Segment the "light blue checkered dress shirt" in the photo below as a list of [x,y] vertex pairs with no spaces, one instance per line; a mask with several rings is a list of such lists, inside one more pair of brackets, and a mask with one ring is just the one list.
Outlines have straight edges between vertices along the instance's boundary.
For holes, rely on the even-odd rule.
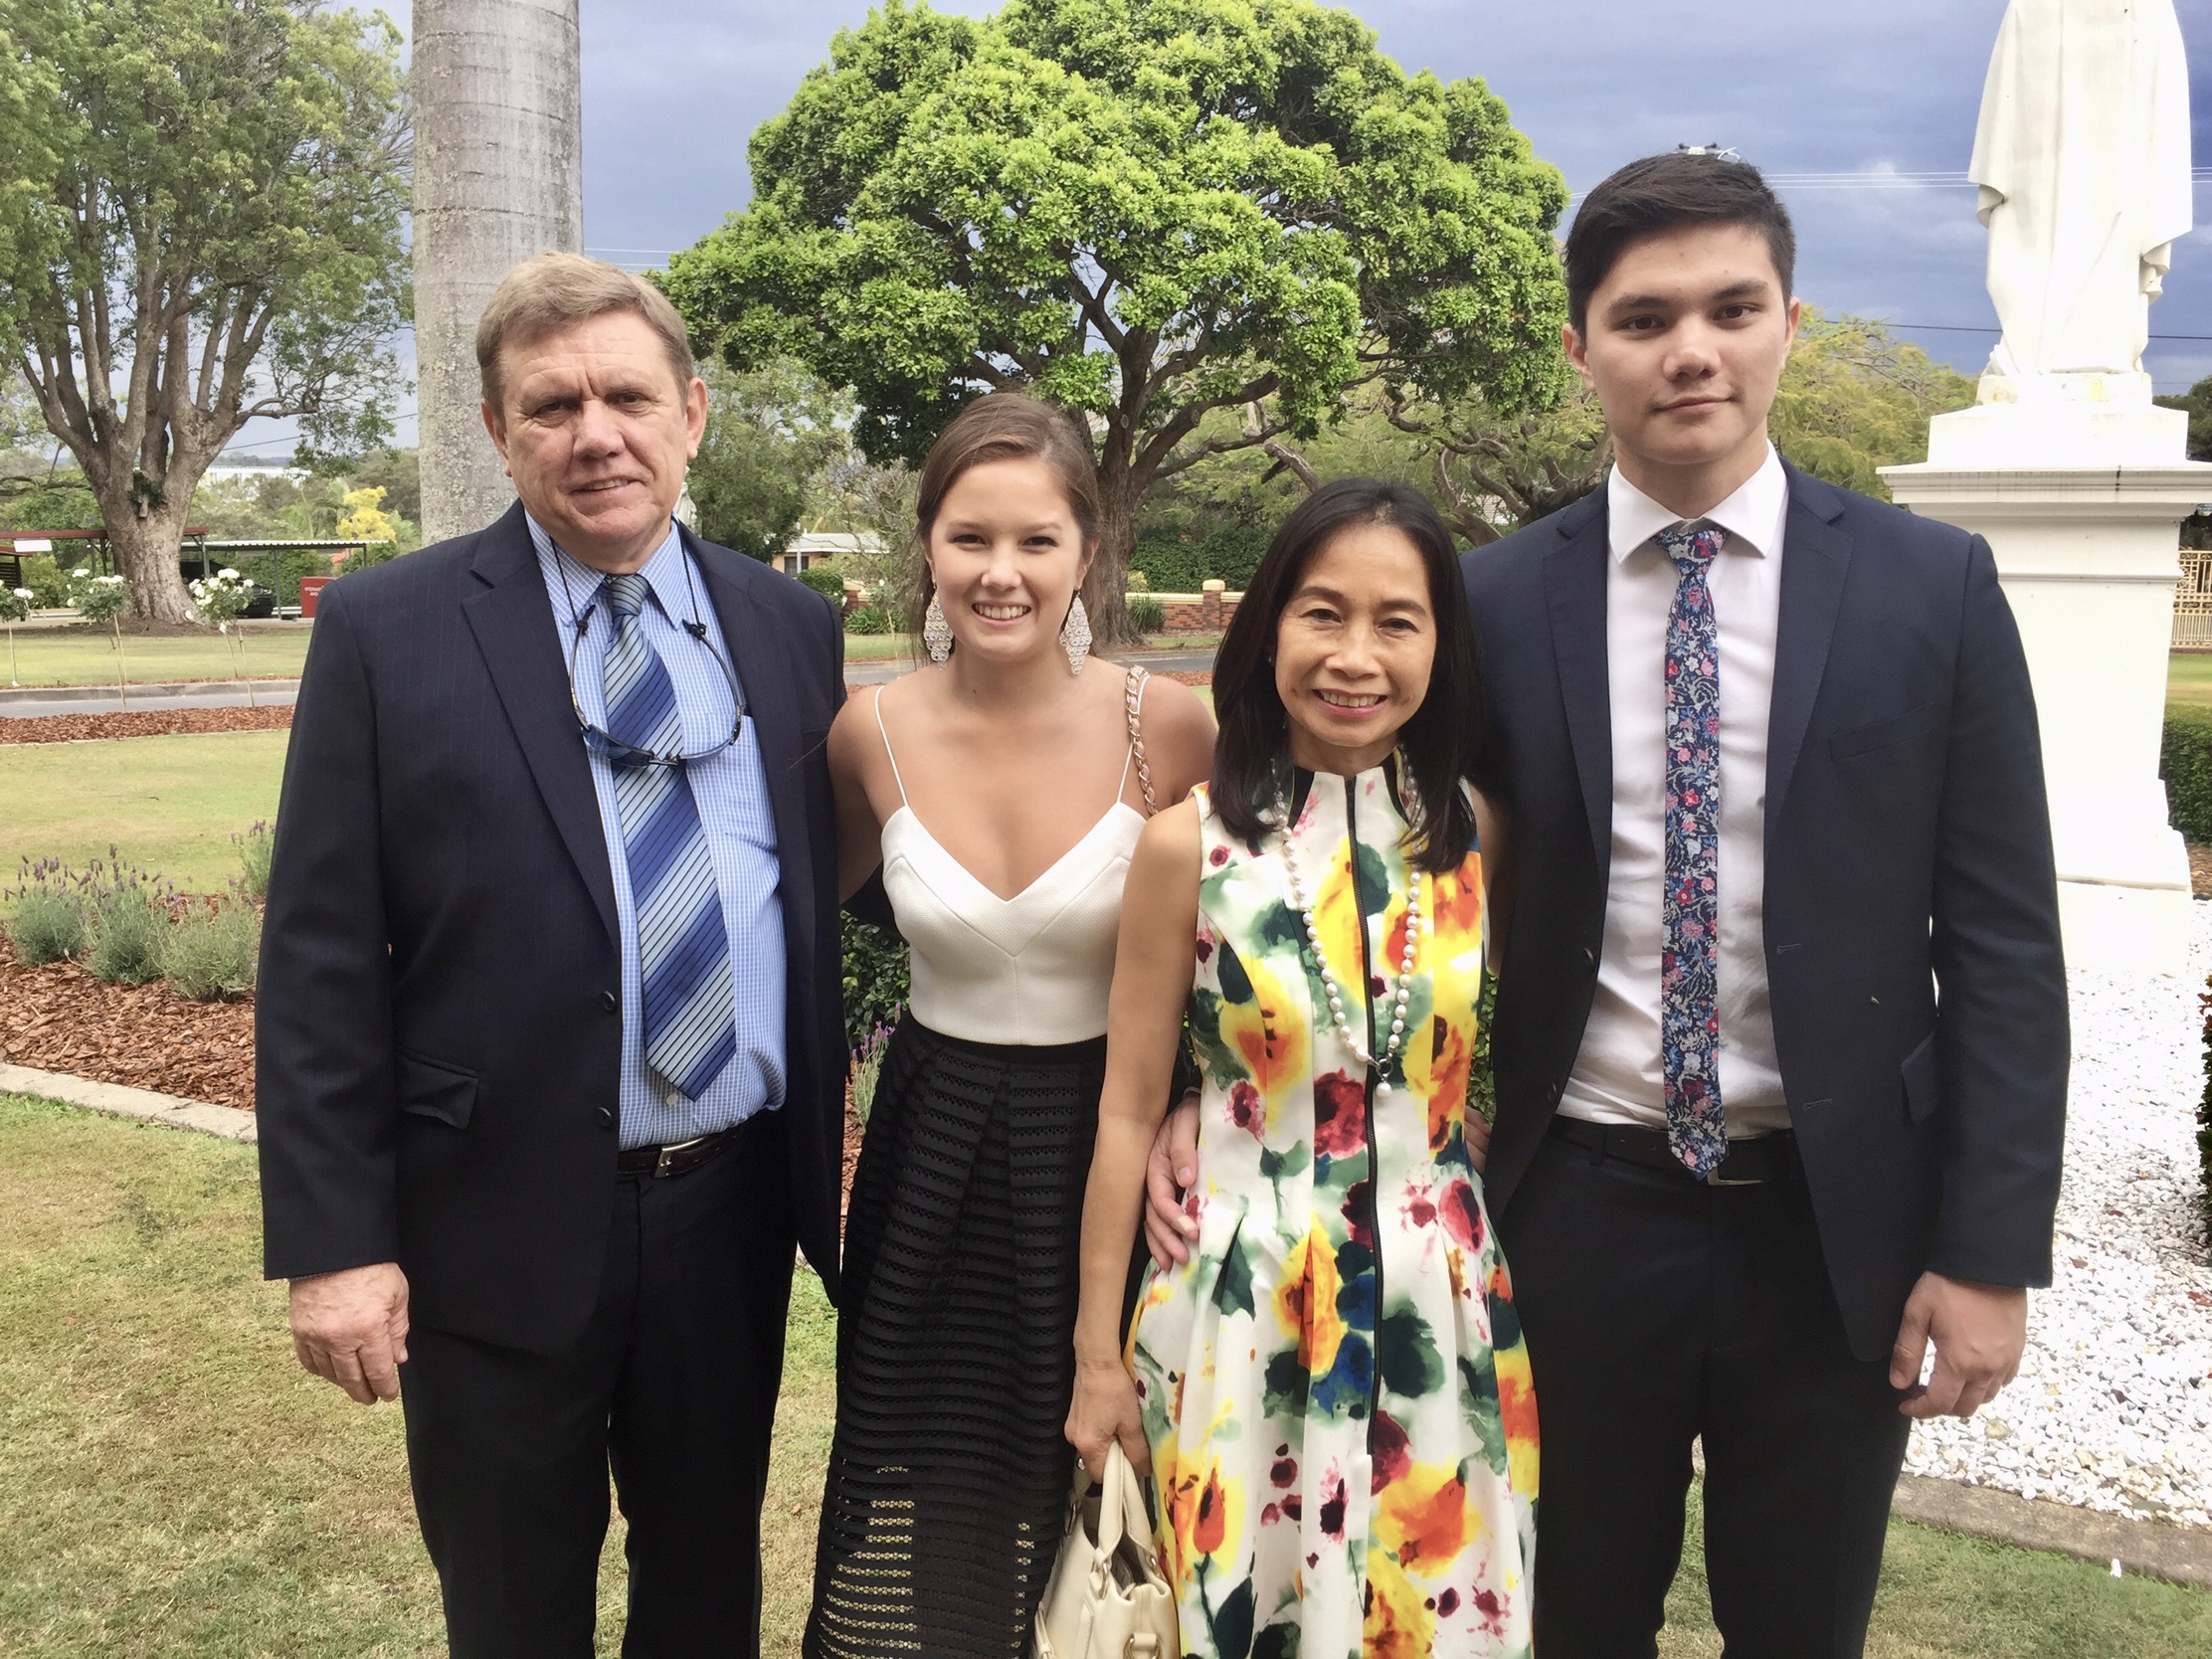
[[[771,801],[754,724],[749,718],[738,744],[725,747],[733,716],[728,683],[713,655],[678,625],[696,619],[743,683],[744,665],[730,658],[714,610],[671,522],[669,534],[643,569],[652,596],[638,620],[670,673],[687,753],[715,752],[687,766],[722,902],[731,946],[737,1046],[734,1059],[695,1101],[666,1104],[647,1080],[643,1027],[644,1001],[636,913],[611,764],[595,754],[590,764],[612,870],[621,938],[622,1056],[620,1074],[620,1138],[623,1149],[679,1142],[719,1131],[784,1102],[787,1087],[785,941],[778,895],[781,867]],[[533,517],[528,525],[553,608],[563,659],[575,645],[574,684],[587,718],[604,727],[603,669],[614,629],[602,605],[579,641],[572,622],[593,604],[604,576],[560,550]]]

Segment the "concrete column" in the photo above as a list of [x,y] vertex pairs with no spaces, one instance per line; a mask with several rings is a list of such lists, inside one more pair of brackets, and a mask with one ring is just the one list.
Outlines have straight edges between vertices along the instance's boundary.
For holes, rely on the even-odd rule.
[[2182,838],[2168,825],[2168,803],[2157,775],[2181,520],[2212,496],[2212,465],[2185,460],[2186,415],[2153,407],[2138,376],[2055,376],[2029,403],[1998,376],[1984,379],[1982,407],[1939,417],[1932,425],[1929,462],[1882,469],[1898,502],[1918,513],[1976,532],[1989,542],[2022,637],[2037,701],[2052,821],[2067,959],[2075,967],[2178,973],[2185,967],[2190,879]]
[[541,252],[582,248],[578,0],[417,0],[413,10],[412,90],[415,108],[414,258],[424,535],[431,542],[478,529],[507,509],[514,495],[481,422],[473,335],[484,304],[512,265]]

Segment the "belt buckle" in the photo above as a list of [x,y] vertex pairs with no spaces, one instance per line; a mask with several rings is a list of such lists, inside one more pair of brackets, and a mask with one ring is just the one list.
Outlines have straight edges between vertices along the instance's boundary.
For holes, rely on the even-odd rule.
[[664,1145],[659,1149],[652,1175],[656,1180],[671,1175],[671,1161],[674,1154],[696,1148],[712,1136],[699,1136],[682,1143]]
[[1763,1185],[1763,1181],[1757,1178],[1748,1179],[1723,1179],[1717,1168],[1703,1179],[1703,1183],[1712,1188],[1743,1188]]

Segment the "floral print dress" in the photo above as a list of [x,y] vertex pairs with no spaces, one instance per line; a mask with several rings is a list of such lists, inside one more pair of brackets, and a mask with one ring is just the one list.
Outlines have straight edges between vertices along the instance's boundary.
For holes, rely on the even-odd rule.
[[[1194,1258],[1149,1277],[1131,1337],[1131,1357],[1161,1495],[1161,1547],[1177,1592],[1184,1653],[1244,1659],[1527,1655],[1538,1453],[1536,1406],[1506,1268],[1492,1235],[1463,1135],[1485,933],[1479,852],[1450,874],[1426,876],[1407,1031],[1382,1090],[1334,1029],[1273,830],[1257,849],[1229,835],[1200,791],[1202,877],[1191,1021],[1204,1081]],[[1408,868],[1390,768],[1347,778],[1317,775],[1295,810],[1294,835],[1323,950],[1358,1032],[1362,966],[1375,1006],[1404,952]]]

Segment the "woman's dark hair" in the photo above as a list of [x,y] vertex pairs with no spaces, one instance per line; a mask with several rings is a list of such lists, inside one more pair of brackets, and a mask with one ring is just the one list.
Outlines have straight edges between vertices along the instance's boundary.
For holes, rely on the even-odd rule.
[[1627,246],[1640,237],[1695,225],[1738,225],[1763,235],[1786,301],[1793,285],[1795,239],[1788,213],[1754,165],[1713,153],[1676,152],[1643,158],[1626,164],[1597,185],[1581,203],[1566,242],[1565,261],[1570,324],[1586,338],[1588,303]]
[[1474,776],[1485,721],[1476,645],[1451,536],[1429,501],[1407,485],[1357,477],[1325,484],[1296,508],[1271,540],[1227,628],[1214,664],[1212,687],[1218,726],[1210,800],[1229,831],[1254,844],[1268,827],[1263,817],[1285,786],[1290,765],[1288,716],[1274,681],[1273,658],[1280,620],[1315,557],[1340,532],[1367,524],[1401,530],[1419,553],[1426,573],[1437,641],[1427,694],[1397,736],[1419,809],[1412,827],[1411,858],[1422,869],[1440,873],[1456,868],[1476,842],[1473,812],[1461,784]]

